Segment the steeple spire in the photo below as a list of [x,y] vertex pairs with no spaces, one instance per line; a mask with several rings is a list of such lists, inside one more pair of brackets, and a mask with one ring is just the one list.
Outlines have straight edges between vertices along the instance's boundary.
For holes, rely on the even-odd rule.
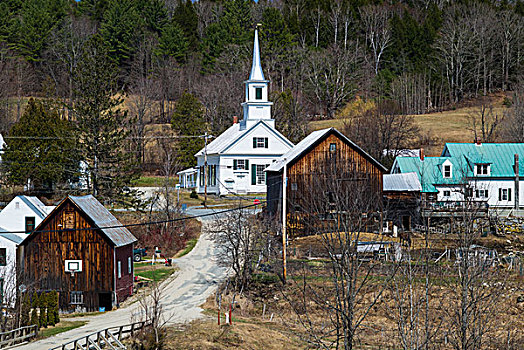
[[258,81],[263,81],[265,80],[261,65],[260,54],[258,34],[258,24],[255,30],[254,42],[253,55],[253,59],[252,66],[249,78],[249,80]]

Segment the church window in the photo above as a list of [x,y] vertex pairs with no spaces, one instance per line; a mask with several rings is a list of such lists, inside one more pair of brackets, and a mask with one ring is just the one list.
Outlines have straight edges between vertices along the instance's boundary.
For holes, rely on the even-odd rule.
[[255,95],[257,96],[255,96],[257,100],[261,100],[262,98],[262,88],[255,88],[255,93],[256,93]]
[[264,171],[266,167],[270,165],[267,165],[253,164],[252,167],[252,185],[265,185],[266,183],[266,174]]
[[236,170],[249,170],[249,160],[245,159],[235,159],[233,162],[233,169]]
[[268,138],[256,137],[254,137],[253,140],[253,148],[268,148]]

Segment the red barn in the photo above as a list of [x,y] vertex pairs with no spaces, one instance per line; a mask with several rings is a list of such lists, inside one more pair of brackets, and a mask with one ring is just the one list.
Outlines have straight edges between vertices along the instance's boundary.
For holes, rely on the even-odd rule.
[[67,196],[19,246],[18,257],[21,281],[29,291],[43,292],[55,290],[59,292],[60,310],[98,310],[99,306],[110,310],[131,295],[133,291],[133,245],[137,240],[130,231],[126,228],[93,196]]

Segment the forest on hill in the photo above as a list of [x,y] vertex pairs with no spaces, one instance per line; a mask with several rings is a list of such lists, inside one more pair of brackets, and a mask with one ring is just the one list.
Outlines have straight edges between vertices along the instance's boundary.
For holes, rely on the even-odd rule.
[[[307,133],[307,123],[313,119],[330,119],[348,112],[347,104],[357,97],[372,103],[374,107],[362,112],[365,118],[345,127],[349,136],[365,133],[376,125],[392,125],[381,132],[383,138],[391,139],[394,132],[396,140],[369,152],[379,157],[383,148],[400,148],[408,144],[397,140],[412,140],[415,131],[409,119],[388,119],[389,115],[401,116],[439,111],[460,104],[464,99],[509,91],[507,105],[522,112],[518,91],[524,66],[524,2],[508,0],[412,0],[408,1],[336,0],[202,0],[193,2],[185,0],[1,0],[0,5],[0,133],[11,134],[13,124],[20,121],[30,96],[42,100],[62,119],[72,121],[73,129],[85,133],[79,138],[84,144],[99,139],[88,132],[94,118],[105,125],[107,133],[117,125],[127,125],[126,131],[137,141],[125,146],[137,154],[137,162],[145,162],[143,140],[147,124],[174,124],[174,133],[196,136],[206,130],[215,135],[227,128],[235,115],[241,115],[241,103],[244,98],[242,82],[247,78],[251,61],[254,26],[260,23],[260,39],[263,69],[271,84],[271,100],[275,103],[273,111],[279,129],[295,143]],[[90,158],[96,153],[108,153],[95,147]],[[176,113],[177,103],[184,112]]]

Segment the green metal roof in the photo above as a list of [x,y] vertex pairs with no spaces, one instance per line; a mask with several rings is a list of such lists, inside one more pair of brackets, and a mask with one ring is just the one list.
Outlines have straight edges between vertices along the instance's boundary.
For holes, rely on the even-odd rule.
[[490,164],[491,172],[490,177],[514,177],[515,175],[513,167],[514,163],[514,155],[518,153],[520,162],[519,172],[519,176],[524,176],[524,143],[485,143],[481,144],[467,143],[447,143],[444,148],[441,156],[453,158],[461,158],[467,161],[470,169],[469,176],[474,176],[473,170],[475,164],[482,163],[486,163]]
[[[416,172],[422,185],[422,192],[438,192],[434,185],[443,184],[455,184],[460,182],[461,176],[459,176],[459,172],[455,171],[458,165],[454,160],[447,157],[425,157],[424,161],[417,157],[397,157],[395,161],[396,165],[398,166],[401,173]],[[452,177],[448,179],[443,177],[442,170],[442,165],[446,160],[450,160],[453,166]]]

